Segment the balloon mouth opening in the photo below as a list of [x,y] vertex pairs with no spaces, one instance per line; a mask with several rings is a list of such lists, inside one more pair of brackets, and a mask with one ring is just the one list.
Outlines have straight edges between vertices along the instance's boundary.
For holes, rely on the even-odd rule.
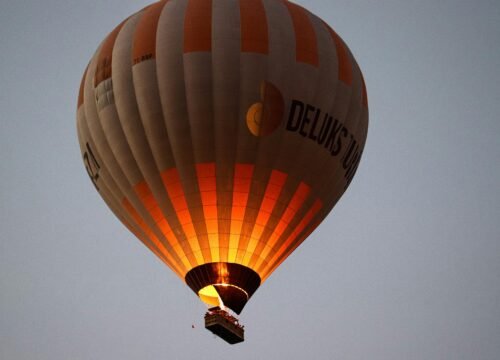
[[252,269],[242,265],[234,263],[216,262],[218,263],[206,263],[192,269],[187,273],[185,279],[187,284],[204,303],[211,306],[218,306],[228,308],[239,314],[249,299],[257,289],[261,282],[260,276]]

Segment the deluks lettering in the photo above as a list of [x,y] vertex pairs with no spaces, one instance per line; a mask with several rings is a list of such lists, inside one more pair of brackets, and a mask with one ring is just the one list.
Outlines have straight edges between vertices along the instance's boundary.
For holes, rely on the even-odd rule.
[[293,99],[290,106],[288,120],[286,126],[286,130],[292,132],[296,132],[303,137],[315,142],[331,154],[331,156],[336,157],[343,153],[343,157],[340,160],[345,173],[344,174],[346,181],[345,189],[349,185],[357,169],[361,156],[362,150],[353,135],[343,123],[329,114],[309,104]]

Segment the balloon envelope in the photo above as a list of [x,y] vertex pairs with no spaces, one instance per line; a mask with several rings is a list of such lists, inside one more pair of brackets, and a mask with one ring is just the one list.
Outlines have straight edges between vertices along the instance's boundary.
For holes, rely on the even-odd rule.
[[361,71],[344,42],[326,23],[298,5],[282,0],[171,0],[154,3],[123,21],[102,42],[84,73],[78,98],[77,127],[84,165],[96,189],[119,220],[201,297],[208,304],[224,304],[238,313],[259,286],[322,221],[347,188],[358,166],[365,142],[368,124],[367,96]]

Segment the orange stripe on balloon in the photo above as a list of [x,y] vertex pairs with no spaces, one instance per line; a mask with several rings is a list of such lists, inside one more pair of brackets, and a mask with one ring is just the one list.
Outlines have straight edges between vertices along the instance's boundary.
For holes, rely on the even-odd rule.
[[301,181],[298,187],[294,194],[281,218],[275,228],[274,231],[268,240],[260,255],[257,254],[259,257],[255,264],[251,267],[255,269],[259,268],[262,263],[267,257],[270,251],[278,242],[280,238],[287,228],[295,216],[297,212],[301,207],[305,201],[310,192],[310,187]]
[[183,278],[185,272],[181,272],[172,264],[168,261],[166,259],[157,249],[149,244],[146,240],[145,235],[144,235],[138,231],[128,222],[126,220],[122,219],[123,224],[127,227],[127,229],[139,239],[140,239],[143,244],[151,251],[164,263],[173,271],[180,277]]
[[235,169],[233,189],[233,193],[230,230],[229,245],[228,262],[235,262],[241,233],[242,226],[248,199],[252,176],[253,175],[254,165],[248,164],[236,164]]
[[212,0],[188,0],[187,10],[186,11],[184,25],[184,53],[195,52],[207,52],[211,51],[212,35]]
[[273,170],[271,174],[270,179],[266,188],[264,195],[250,238],[242,264],[247,266],[251,258],[266,226],[272,213],[286,181],[288,175],[282,172],[275,170]]
[[142,181],[134,186],[134,190],[145,208],[151,216],[167,240],[174,250],[179,259],[182,259],[185,266],[189,268],[192,264],[189,263],[180,244],[178,239],[171,228],[168,222],[165,218],[161,209],[146,181]]
[[311,235],[311,234],[319,225],[322,221],[317,219],[314,223],[312,223],[309,227],[299,239],[299,240],[294,242],[292,247],[291,247],[278,258],[274,263],[275,264],[270,263],[271,267],[264,270],[259,274],[261,277],[263,282],[273,273],[276,268],[280,266],[283,261],[292,253],[293,253],[298,246],[306,239]]
[[296,245],[300,244],[300,242],[296,243],[295,242],[297,238],[305,229],[313,219],[315,215],[319,212],[322,207],[322,203],[318,198],[308,211],[303,218],[297,225],[293,231],[286,240],[280,247],[264,268],[257,271],[259,273],[265,273],[268,268],[272,266],[275,261],[285,254],[289,254],[291,251],[290,247]]
[[196,169],[201,198],[202,202],[203,210],[211,254],[211,262],[219,262],[220,260],[219,248],[218,225],[217,199],[216,184],[216,174],[215,163],[205,163],[203,164],[196,164]]
[[97,61],[96,71],[94,77],[94,86],[96,87],[103,81],[111,77],[112,75],[112,54],[115,42],[118,35],[120,31],[126,20],[125,20],[117,26],[107,37],[103,43],[100,49]]
[[338,68],[339,80],[343,82],[348,85],[352,84],[353,77],[352,72],[352,65],[350,59],[349,54],[345,45],[341,39],[338,35],[328,24],[324,23],[328,30],[335,45],[338,62]]
[[265,9],[262,0],[240,0],[241,47],[241,52],[250,52],[255,53],[268,54],[269,50],[268,27],[267,19]]
[[136,64],[146,60],[153,59],[156,57],[156,37],[159,18],[164,7],[168,0],[164,0],[153,4],[145,9],[136,27],[134,37],[133,43],[132,58],[133,64]]
[[292,20],[295,34],[296,50],[296,60],[299,62],[306,63],[318,67],[319,65],[319,58],[317,40],[316,34],[307,11],[301,7],[286,0],[284,2],[288,10]]
[[174,268],[176,273],[180,274],[181,278],[187,271],[185,268],[183,269],[180,268],[178,263],[173,259],[169,252],[160,241],[132,205],[127,198],[122,199],[122,204],[124,208],[139,227],[144,233],[152,242],[156,247],[160,253],[164,255],[167,259],[170,265]]
[[196,232],[194,228],[192,220],[178,172],[177,168],[172,168],[161,173],[161,176],[166,189],[179,221],[189,243],[198,264],[204,263],[204,260],[201,251]]

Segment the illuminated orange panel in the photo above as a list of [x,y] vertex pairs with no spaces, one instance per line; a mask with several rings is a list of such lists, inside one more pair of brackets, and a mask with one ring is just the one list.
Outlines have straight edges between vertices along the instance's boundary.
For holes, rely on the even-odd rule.
[[348,52],[344,43],[332,28],[328,24],[324,23],[328,30],[334,43],[336,48],[336,52],[338,60],[338,67],[339,79],[348,85],[352,85],[352,67]]
[[268,27],[265,9],[261,0],[240,0],[240,12],[241,34],[241,52],[251,52],[255,53],[268,54],[269,50]]
[[322,207],[322,203],[318,198],[312,206],[308,211],[304,217],[295,228],[288,238],[280,247],[264,269],[260,269],[256,272],[261,273],[265,273],[271,265],[283,255],[289,251],[289,247],[294,245],[294,242],[299,235],[303,232],[307,225],[311,222],[315,215],[319,212]]
[[107,37],[102,45],[98,55],[96,71],[94,77],[94,86],[97,86],[101,82],[111,77],[112,73],[112,55],[113,49],[117,36],[126,20],[125,20],[116,27]]
[[184,25],[184,53],[195,52],[207,52],[211,51],[212,31],[212,0],[189,0],[185,16]]
[[288,206],[267,242],[261,253],[262,254],[256,254],[259,256],[255,264],[250,264],[251,267],[255,269],[259,268],[264,260],[268,256],[270,251],[278,242],[281,236],[288,226],[306,199],[310,192],[310,187],[304,183],[301,182],[289,203]]
[[280,195],[287,178],[287,174],[281,172],[274,169],[271,174],[270,179],[266,188],[263,200],[252,231],[245,255],[242,262],[243,265],[248,265],[249,262],[261,237],[265,227],[274,209],[276,203]]
[[153,232],[128,200],[127,198],[122,199],[122,204],[124,208],[134,220],[144,233],[153,243],[161,254],[165,256],[167,260],[170,265],[179,276],[183,277],[187,271],[186,268],[182,268],[172,257],[169,252],[159,240]]
[[168,222],[165,218],[146,181],[143,181],[135,185],[134,189],[142,203],[172,247],[178,256],[188,268],[193,265],[189,263],[177,237],[172,230]]
[[316,34],[307,11],[301,7],[288,1],[284,1],[284,3],[288,9],[292,20],[295,33],[296,49],[296,61],[306,63],[318,67],[319,65],[319,60],[317,40]]
[[196,164],[196,168],[200,192],[207,231],[207,235],[209,240],[212,262],[220,262],[218,231],[217,195],[216,190],[216,176],[215,163],[206,163],[204,164]]
[[164,6],[168,0],[164,0],[153,4],[145,9],[136,27],[133,44],[132,57],[133,64],[136,64],[142,61],[148,60],[156,57],[156,35],[159,18]]
[[201,264],[205,262],[202,255],[197,237],[188,207],[178,172],[176,168],[172,168],[164,171],[161,175],[164,184],[181,226],[188,240],[189,244],[198,264]]
[[231,215],[228,262],[235,262],[242,226],[250,189],[252,174],[253,176],[254,165],[248,164],[236,164],[235,169],[233,189],[233,197]]

